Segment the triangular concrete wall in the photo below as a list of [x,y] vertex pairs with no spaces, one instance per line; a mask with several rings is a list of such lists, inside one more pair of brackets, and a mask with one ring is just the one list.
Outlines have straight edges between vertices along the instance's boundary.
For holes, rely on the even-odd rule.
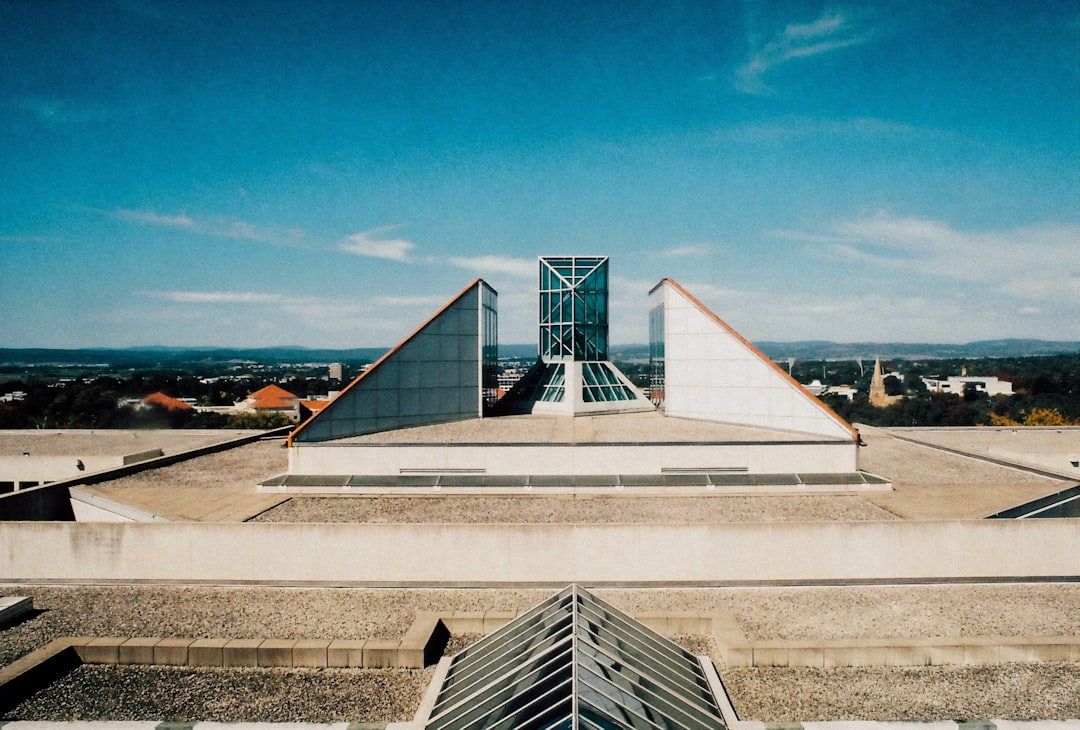
[[849,439],[857,439],[855,430],[728,325],[672,280],[664,279],[649,292],[651,338],[662,337],[662,350],[652,343],[653,352],[663,352],[664,374],[662,408],[668,416],[725,422]]
[[[328,405],[297,428],[290,437],[289,444],[331,440],[395,429],[481,417],[483,413],[483,347],[495,342],[485,343],[484,312],[485,301],[494,316],[495,291],[482,280],[476,280],[416,330],[353,381]],[[494,341],[494,332],[489,332],[486,337]]]

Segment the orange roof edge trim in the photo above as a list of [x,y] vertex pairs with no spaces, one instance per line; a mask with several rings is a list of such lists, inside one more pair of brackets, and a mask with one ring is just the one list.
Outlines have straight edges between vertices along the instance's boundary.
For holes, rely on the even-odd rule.
[[496,291],[481,278],[476,278],[427,319],[353,380],[344,388],[320,410],[314,413],[289,434],[286,445],[291,448],[296,436],[313,421],[329,411],[334,404],[385,361],[392,356],[413,339],[437,318],[451,307],[474,288],[483,285]]
[[847,430],[853,439],[857,442],[859,438],[858,431],[849,423],[828,406],[809,392],[805,387],[786,372],[759,349],[745,338],[675,281],[666,277],[650,290],[650,295],[666,282],[672,286],[700,310],[731,334],[787,381],[794,386],[806,399]]

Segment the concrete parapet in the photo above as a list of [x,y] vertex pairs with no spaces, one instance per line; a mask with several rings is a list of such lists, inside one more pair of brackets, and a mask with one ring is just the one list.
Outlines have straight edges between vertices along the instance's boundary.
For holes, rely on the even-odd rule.
[[127,640],[120,645],[118,651],[118,664],[154,664],[154,647],[161,639],[145,637],[136,637]]
[[328,648],[331,642],[327,640],[319,640],[301,639],[296,642],[292,649],[292,667],[305,667],[324,668],[328,666]]
[[1028,663],[1054,661],[1080,661],[1080,637],[975,637],[953,638],[876,638],[828,640],[774,640],[738,641],[726,647],[726,663],[730,666],[835,668],[840,667],[867,666],[983,665],[1006,663]]
[[363,649],[363,668],[388,668],[398,666],[400,641],[389,639],[372,639],[367,641]]
[[257,648],[257,659],[259,667],[293,667],[293,649],[298,640],[265,639]]
[[[291,585],[415,586],[544,584],[709,585],[888,582],[946,582],[954,580],[1075,580],[1080,574],[1080,519],[1000,520],[667,524],[447,524],[434,531],[429,525],[407,524],[170,523],[162,522],[86,523],[0,521],[0,543],[19,545],[19,551],[0,551],[0,582],[243,582]],[[386,559],[357,561],[342,557],[359,554],[382,555]],[[742,560],[701,560],[702,555],[740,555]],[[409,551],[386,551],[386,545],[409,544]],[[485,613],[485,632],[493,627],[494,612]]]
[[449,616],[442,618],[452,634],[484,634],[484,612],[462,611],[456,611]]
[[92,638],[85,643],[73,644],[83,662],[103,664],[116,664],[119,660],[119,647],[128,639],[119,637],[100,637]]
[[228,639],[203,638],[194,640],[188,647],[188,662],[190,666],[207,667],[224,667],[224,648],[229,641]]
[[188,648],[195,639],[179,638],[166,638],[158,641],[153,648],[154,664],[184,666],[188,665]]
[[367,642],[363,640],[335,640],[330,642],[327,648],[327,666],[339,668],[358,668],[363,667],[363,651]]
[[223,648],[223,667],[258,667],[258,656],[257,649],[264,639],[234,639],[228,641]]

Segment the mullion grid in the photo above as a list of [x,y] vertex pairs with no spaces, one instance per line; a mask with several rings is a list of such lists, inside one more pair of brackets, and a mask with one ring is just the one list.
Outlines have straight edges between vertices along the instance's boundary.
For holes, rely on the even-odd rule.
[[[573,698],[571,676],[572,648],[568,639],[556,654],[546,659],[544,663],[531,667],[526,671],[518,670],[510,682],[504,683],[496,689],[485,688],[484,692],[448,718],[449,724],[428,726],[429,730],[469,730],[473,728],[522,727],[521,714],[534,710],[539,702],[539,712],[533,713],[540,716],[552,703],[544,702],[565,689],[565,699]],[[529,697],[530,691],[539,690],[537,697]],[[513,707],[513,703],[527,700],[519,707]],[[510,667],[508,673],[517,668]]]
[[463,651],[454,661],[437,704],[442,705],[450,702],[461,693],[459,686],[466,688],[477,681],[475,677],[483,677],[491,674],[491,667],[506,663],[515,657],[537,654],[537,647],[572,629],[569,612],[565,603],[565,597],[555,596],[550,603],[545,602],[520,617],[486,639],[480,646]]
[[[668,652],[660,654],[647,644],[647,635],[637,633],[627,634],[625,628],[611,625],[603,625],[609,636],[594,632],[591,636],[591,645],[611,647],[605,653],[619,655],[623,660],[634,659],[640,664],[634,671],[641,676],[649,678],[662,688],[684,701],[713,710],[712,690],[708,688],[697,659],[688,653],[681,654],[679,658],[675,658]],[[693,681],[687,681],[690,676]]]
[[[459,730],[491,716],[521,694],[523,689],[537,686],[558,673],[559,667],[572,661],[572,636],[568,634],[563,639],[540,652],[529,656],[527,661],[513,662],[498,665],[494,671],[474,679],[470,686],[455,696],[452,703],[443,709],[442,697],[433,711],[426,730]],[[567,680],[560,680],[557,685],[567,684]]]
[[[660,678],[669,679],[669,673],[653,674],[640,671],[622,658],[579,636],[579,654],[583,644],[595,651],[597,656],[589,656],[593,663],[598,667],[610,669],[618,679],[605,677],[594,668],[579,661],[584,671],[593,678],[592,682],[582,680],[592,690],[621,706],[625,704],[610,695],[612,691],[622,694],[649,709],[651,715],[658,715],[665,724],[672,723],[691,730],[704,726],[714,725],[721,719],[713,707],[706,703],[698,702],[660,682]],[[611,663],[606,665],[596,657],[603,657]],[[612,688],[607,692],[597,684]],[[658,722],[652,717],[648,717],[649,722]],[[621,665],[618,670],[613,669],[616,664]]]

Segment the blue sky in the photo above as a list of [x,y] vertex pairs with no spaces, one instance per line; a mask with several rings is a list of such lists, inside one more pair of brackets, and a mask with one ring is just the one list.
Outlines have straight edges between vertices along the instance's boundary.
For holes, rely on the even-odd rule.
[[672,277],[750,340],[959,341],[1005,337],[1080,340],[1080,4],[1069,2],[559,2],[239,2],[197,2],[5,0],[0,15],[0,346],[391,346],[478,276],[498,289],[501,342],[535,342],[537,255],[610,255],[613,343],[647,341],[646,291],[663,277]]

